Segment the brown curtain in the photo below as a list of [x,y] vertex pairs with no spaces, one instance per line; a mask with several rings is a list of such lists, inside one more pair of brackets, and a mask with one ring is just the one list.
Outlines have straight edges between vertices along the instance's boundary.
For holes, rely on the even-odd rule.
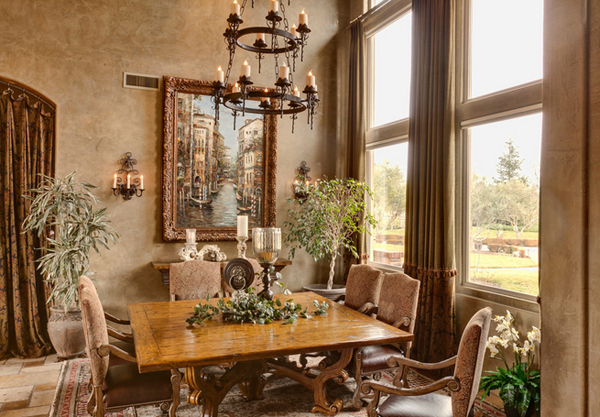
[[43,280],[36,268],[35,260],[39,256],[40,240],[35,233],[21,233],[21,226],[28,210],[29,201],[22,198],[26,190],[36,187],[39,182],[38,173],[54,175],[54,111],[46,115],[40,102],[30,105],[27,98],[21,94],[15,99],[11,90],[6,90],[0,97],[0,179],[3,192],[3,197],[0,207],[0,358],[12,355],[23,357],[38,357],[49,353],[51,349],[47,332],[47,315],[45,290]]
[[454,278],[457,272],[455,266],[454,219],[455,173],[454,150],[454,50],[454,0],[413,0],[412,7],[413,18],[412,29],[412,72],[409,129],[409,143],[406,220],[405,273],[421,281],[421,289],[413,352],[416,359],[431,362],[448,358],[455,353]]
[[[348,118],[346,150],[346,157],[347,177],[353,178],[359,181],[365,181],[366,127],[366,108],[365,104],[366,96],[366,54],[364,30],[362,19],[357,19],[350,25],[350,46],[348,100]],[[344,252],[344,282],[346,281],[350,266],[356,263],[363,263],[366,259],[366,233],[355,236],[359,259],[355,259],[348,250]]]

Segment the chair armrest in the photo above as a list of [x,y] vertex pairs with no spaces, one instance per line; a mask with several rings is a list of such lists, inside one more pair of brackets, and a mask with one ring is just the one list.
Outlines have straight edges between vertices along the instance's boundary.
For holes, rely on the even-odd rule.
[[393,325],[394,327],[399,328],[402,326],[409,327],[411,323],[411,318],[407,317],[402,317],[400,320],[396,321]]
[[130,321],[121,319],[106,312],[104,312],[105,318],[106,319],[115,323],[125,325],[129,325],[130,323]]
[[100,346],[97,350],[98,355],[102,357],[108,356],[112,354],[122,359],[126,360],[130,362],[137,363],[136,358],[123,350],[115,346],[109,344]]
[[129,333],[125,333],[118,330],[108,325],[107,326],[107,331],[109,335],[110,336],[122,341],[127,342],[133,344],[134,342],[133,335]]
[[339,296],[333,301],[336,302],[345,301],[345,294],[343,294]]
[[364,304],[356,311],[363,314],[368,315],[376,314],[378,310],[378,306],[377,306],[370,302],[368,302]]
[[456,355],[450,358],[440,362],[434,363],[424,363],[411,359],[405,357],[401,355],[392,355],[387,360],[387,364],[390,368],[402,366],[406,366],[411,368],[425,370],[434,370],[443,369],[455,365],[457,359]]
[[447,376],[420,387],[412,388],[401,388],[372,380],[364,380],[362,389],[364,393],[369,393],[371,389],[384,393],[402,396],[418,396],[428,394],[447,387],[450,390],[456,392],[460,390],[461,385],[458,379],[453,376]]

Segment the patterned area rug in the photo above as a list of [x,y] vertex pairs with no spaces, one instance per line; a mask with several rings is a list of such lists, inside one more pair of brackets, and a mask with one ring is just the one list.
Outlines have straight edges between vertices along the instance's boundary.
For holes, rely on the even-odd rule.
[[[306,417],[320,415],[309,412],[314,404],[313,394],[297,382],[286,378],[270,379],[264,391],[265,400],[246,402],[241,396],[237,387],[231,390],[219,407],[219,416],[226,417],[258,417],[262,416],[293,417]],[[90,393],[88,386],[90,375],[90,364],[88,359],[75,359],[63,363],[52,408],[48,417],[88,417],[86,406]],[[357,411],[351,410],[349,406],[355,384],[351,376],[343,386],[333,383],[327,387],[330,397],[341,398],[344,402],[344,408],[338,415],[342,417],[357,416],[366,417],[366,407]],[[135,409],[131,408],[117,413],[106,413],[105,417],[121,417],[132,416],[145,417],[164,416],[158,407],[146,406]],[[199,406],[187,404],[185,397],[188,389],[182,387],[181,394],[181,403],[177,410],[177,417],[192,417],[200,414]],[[475,417],[505,417],[504,413],[487,403],[477,400],[475,406]],[[419,386],[428,383],[428,379],[411,371],[408,378],[410,386]],[[384,374],[383,379],[391,383],[391,375]]]

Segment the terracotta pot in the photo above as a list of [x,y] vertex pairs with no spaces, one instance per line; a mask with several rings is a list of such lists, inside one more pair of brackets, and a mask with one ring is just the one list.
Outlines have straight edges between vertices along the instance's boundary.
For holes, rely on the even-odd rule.
[[77,357],[85,351],[85,342],[81,314],[81,310],[77,309],[68,310],[65,314],[64,307],[60,306],[55,306],[50,308],[51,312],[48,325],[48,330],[51,342],[59,357],[67,359]]
[[311,284],[303,286],[303,291],[311,291],[328,299],[333,300],[337,299],[341,295],[345,294],[346,288],[344,285],[336,285],[334,284],[332,289],[328,290],[326,284]]
[[[521,417],[517,409],[506,405],[507,404],[504,404],[504,408],[506,416],[507,417]],[[526,412],[524,417],[529,417],[533,416],[536,410],[535,411],[535,406],[533,402],[531,402]]]

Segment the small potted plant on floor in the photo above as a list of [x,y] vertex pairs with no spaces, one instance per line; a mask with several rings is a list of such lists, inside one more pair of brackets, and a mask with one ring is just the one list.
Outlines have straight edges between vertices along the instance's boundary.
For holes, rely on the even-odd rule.
[[56,178],[44,176],[39,188],[30,190],[23,197],[30,200],[29,214],[23,222],[24,232],[31,230],[37,231],[39,237],[47,230],[46,241],[48,245],[39,261],[39,268],[52,289],[48,301],[53,301],[48,327],[50,339],[59,357],[67,358],[79,356],[85,348],[77,288],[80,276],[89,272],[89,254],[93,250],[99,254],[99,247],[108,248],[109,244],[115,242],[119,235],[109,224],[106,214],[106,208],[94,208],[99,199],[90,192],[95,186],[75,181],[75,171],[63,178]]
[[366,195],[372,196],[370,189],[365,183],[350,179],[324,179],[315,184],[306,186],[306,201],[298,207],[288,211],[289,220],[285,222],[286,232],[284,241],[290,245],[290,258],[294,258],[296,249],[302,248],[317,261],[328,256],[331,263],[327,285],[305,285],[304,289],[313,291],[332,299],[344,293],[345,287],[341,285],[334,286],[335,266],[339,252],[343,247],[358,259],[358,254],[354,238],[356,234],[368,233],[367,224],[373,226],[377,223],[366,209]]
[[[498,367],[496,371],[487,371],[490,375],[482,376],[479,388],[483,390],[482,400],[486,397],[491,390],[499,389],[499,394],[504,403],[504,407],[507,417],[529,417],[540,410],[540,371],[532,369],[535,356],[535,345],[540,343],[540,330],[533,325],[532,331],[527,333],[527,338],[521,346],[519,343],[520,335],[513,326],[514,317],[507,311],[507,316],[497,316],[493,319],[497,324],[496,330],[501,336],[492,336],[488,338],[487,347],[491,353],[491,357],[503,361],[504,368]],[[513,350],[514,358],[514,363],[510,366],[502,350]]]

